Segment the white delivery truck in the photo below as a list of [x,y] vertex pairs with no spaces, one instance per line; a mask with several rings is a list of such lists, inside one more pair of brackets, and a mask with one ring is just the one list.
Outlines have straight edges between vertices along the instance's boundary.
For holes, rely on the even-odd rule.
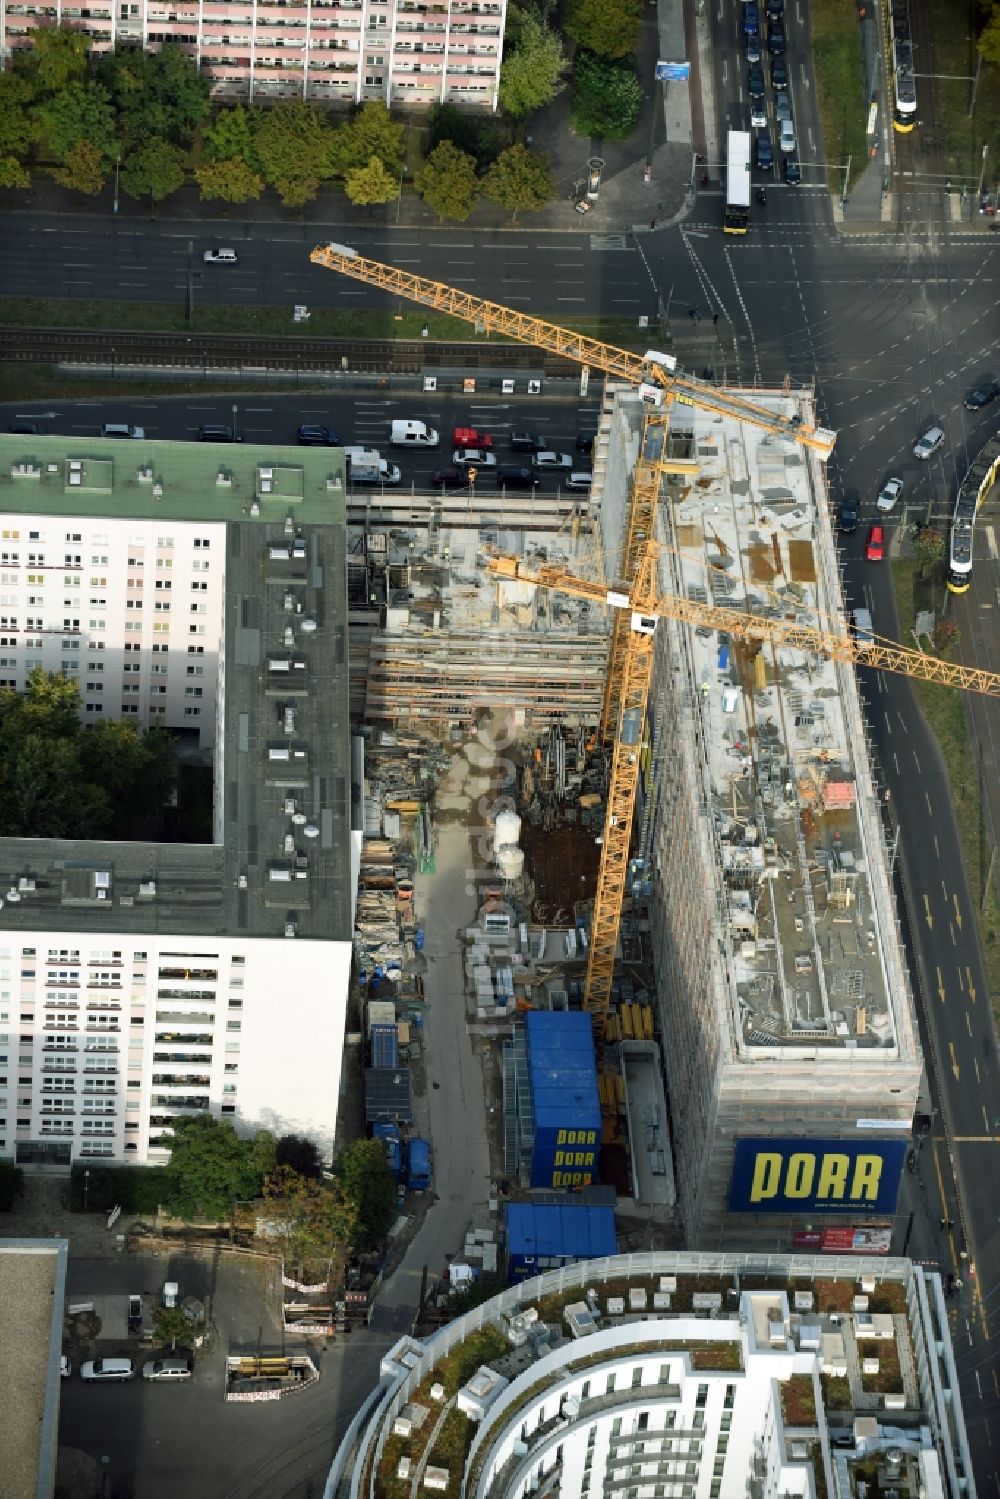
[[427,449],[437,447],[439,443],[439,434],[437,430],[418,420],[392,420],[390,442],[392,446]]
[[393,486],[401,483],[401,473],[398,466],[390,463],[382,457],[379,451],[355,446],[347,446],[344,450],[348,481],[356,485],[380,485]]

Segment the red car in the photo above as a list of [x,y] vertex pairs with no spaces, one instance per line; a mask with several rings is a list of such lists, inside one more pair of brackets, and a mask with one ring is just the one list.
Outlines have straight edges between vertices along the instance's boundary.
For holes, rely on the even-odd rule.
[[875,525],[870,528],[866,546],[866,559],[873,562],[881,562],[885,556],[885,536],[884,527],[880,525]]
[[458,426],[453,429],[453,448],[458,449],[490,449],[494,445],[492,436],[480,432],[472,427]]

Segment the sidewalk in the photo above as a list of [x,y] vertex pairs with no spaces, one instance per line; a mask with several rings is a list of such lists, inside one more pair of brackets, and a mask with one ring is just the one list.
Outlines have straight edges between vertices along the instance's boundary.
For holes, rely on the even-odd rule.
[[112,1259],[124,1254],[125,1235],[133,1224],[148,1221],[136,1216],[120,1217],[109,1231],[106,1226],[107,1213],[72,1213],[68,1208],[70,1184],[68,1176],[44,1175],[25,1172],[23,1194],[13,1211],[0,1217],[0,1234],[5,1238],[66,1238],[71,1258],[92,1259]]

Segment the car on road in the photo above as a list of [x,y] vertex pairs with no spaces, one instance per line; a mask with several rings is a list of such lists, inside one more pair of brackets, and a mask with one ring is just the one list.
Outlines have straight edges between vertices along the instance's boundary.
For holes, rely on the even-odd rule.
[[742,7],[742,26],[743,34],[747,38],[759,35],[760,27],[760,15],[757,0],[744,0]]
[[767,117],[765,105],[762,97],[758,99],[752,99],[750,106],[750,123],[752,129],[764,129],[767,125]]
[[784,0],[767,0],[766,10],[769,21],[771,21],[782,16],[784,9]]
[[549,450],[544,450],[533,455],[532,464],[535,469],[548,471],[572,470],[573,461],[570,455]]
[[496,454],[480,448],[456,448],[453,453],[453,464],[459,467],[471,468],[495,467],[497,463]]
[[989,404],[1000,395],[1000,381],[993,380],[985,383],[971,390],[965,398],[964,405],[969,411],[978,410]]
[[881,562],[885,555],[885,531],[883,525],[873,525],[869,531],[866,546],[866,559],[871,562]]
[[795,153],[796,148],[796,139],[793,121],[789,119],[780,121],[779,145],[782,153],[786,155]]
[[596,435],[592,433],[581,433],[577,435],[575,442],[575,448],[578,453],[586,455],[590,455],[593,451],[594,444]]
[[547,445],[544,439],[532,432],[521,430],[513,430],[510,437],[510,447],[512,451],[525,452],[533,454],[545,450]]
[[189,1360],[173,1357],[164,1359],[148,1360],[143,1364],[142,1375],[145,1380],[174,1381],[189,1379],[193,1373]]
[[853,499],[844,499],[838,509],[836,519],[837,529],[845,534],[853,534],[857,529],[860,517],[857,502]]
[[220,425],[206,424],[199,429],[198,440],[204,442],[221,442],[230,443],[243,441],[242,437],[235,435],[232,428],[227,425]]
[[763,70],[760,64],[752,64],[748,70],[748,96],[751,101],[762,101],[765,96],[765,82]]
[[759,36],[755,34],[746,38],[745,43],[745,52],[748,63],[760,63],[762,54]]
[[105,423],[102,428],[102,437],[118,439],[145,439],[145,428],[136,425],[121,423]]
[[903,490],[904,485],[903,480],[897,477],[890,477],[884,485],[877,498],[877,509],[881,512],[889,512],[893,510]]
[[513,489],[531,489],[537,486],[539,481],[537,473],[530,467],[511,465],[499,466],[496,472],[496,483],[501,487]]
[[787,62],[783,56],[779,56],[772,59],[771,70],[772,85],[777,90],[787,90],[789,85],[788,67]]
[[792,118],[791,102],[787,92],[777,93],[775,101],[775,110],[776,118],[779,123]]
[[80,1367],[80,1378],[85,1381],[100,1381],[109,1382],[129,1380],[134,1377],[135,1370],[132,1360],[128,1358],[113,1357],[111,1358],[101,1358],[85,1362]]
[[432,487],[445,489],[469,487],[470,481],[468,469],[451,466],[446,466],[433,471],[430,476],[430,483]]
[[779,56],[784,55],[786,48],[786,35],[783,22],[780,18],[774,18],[771,23],[768,38],[768,46],[772,56]]
[[493,438],[490,434],[480,433],[476,428],[469,426],[457,426],[453,429],[452,442],[454,447],[464,449],[480,448],[485,449],[493,448]]
[[767,133],[759,133],[755,139],[754,158],[755,165],[758,170],[773,171],[774,161],[774,155],[772,143],[770,137]]
[[40,435],[43,429],[37,422],[29,420],[15,420],[9,424],[8,429],[9,433],[17,435]]
[[205,250],[203,256],[203,262],[213,264],[236,264],[238,260],[237,252],[232,248],[225,247]]
[[69,1378],[72,1372],[72,1365],[69,1357],[65,1355],[61,1355],[60,1362],[60,1374],[61,1378]]
[[918,440],[913,449],[914,457],[922,461],[929,460],[943,445],[945,436],[943,429],[938,426],[931,426]]
[[799,162],[793,156],[786,156],[784,162],[784,176],[785,182],[789,185],[799,185],[801,181],[801,170]]
[[339,438],[337,432],[333,429],[324,425],[316,425],[308,424],[299,426],[297,430],[297,441],[300,446],[339,446]]
[[129,1335],[139,1335],[142,1330],[142,1299],[140,1293],[133,1293],[128,1296],[127,1326]]

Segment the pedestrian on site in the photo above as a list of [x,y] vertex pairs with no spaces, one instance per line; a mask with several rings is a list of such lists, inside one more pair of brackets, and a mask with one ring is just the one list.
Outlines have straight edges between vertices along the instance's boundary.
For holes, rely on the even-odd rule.
[[692,322],[695,322],[697,315],[697,309],[693,306],[689,308],[689,316]]
[[715,312],[712,319],[714,328],[718,326],[719,320],[719,313]]

